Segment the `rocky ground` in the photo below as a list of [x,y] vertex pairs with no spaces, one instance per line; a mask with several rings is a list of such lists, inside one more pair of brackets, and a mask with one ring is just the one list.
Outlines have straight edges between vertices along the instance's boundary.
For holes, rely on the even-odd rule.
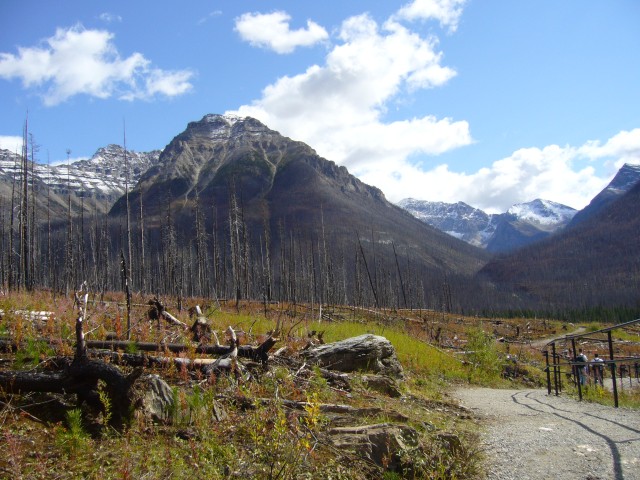
[[578,401],[568,397],[548,395],[546,390],[500,390],[484,388],[459,389],[454,393],[463,405],[471,409],[483,421],[482,449],[486,455],[488,479],[515,480],[561,479],[606,480],[640,479],[640,416],[637,411]]

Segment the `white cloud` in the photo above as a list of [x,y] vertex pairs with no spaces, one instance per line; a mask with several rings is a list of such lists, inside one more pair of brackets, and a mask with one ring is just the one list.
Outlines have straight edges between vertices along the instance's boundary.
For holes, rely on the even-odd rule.
[[209,13],[204,17],[200,18],[197,22],[198,25],[201,25],[207,22],[211,19],[219,16],[223,14],[221,10],[214,10],[216,11],[212,11]]
[[122,22],[122,17],[118,15],[107,12],[105,12],[99,15],[99,19],[106,23],[112,23],[116,22],[118,23]]
[[[551,145],[543,148],[528,148],[518,150],[506,158],[494,162],[491,166],[472,173],[452,172],[445,163],[425,172],[406,161],[387,167],[368,172],[361,176],[362,181],[380,186],[390,200],[395,201],[408,197],[454,203],[460,200],[491,213],[502,213],[514,204],[531,201],[536,198],[548,199],[579,209],[587,205],[595,195],[605,187],[623,163],[640,164],[640,129],[619,132],[602,145],[599,141],[590,141],[579,147]],[[594,161],[603,162],[609,167],[599,175],[593,165]]]
[[340,42],[328,53],[324,66],[313,65],[299,75],[282,77],[263,90],[262,98],[231,113],[258,118],[271,127],[292,138],[308,143],[322,156],[346,166],[357,175],[402,163],[410,155],[419,153],[434,155],[471,143],[468,123],[447,118],[439,119],[429,115],[402,121],[385,123],[382,119],[388,104],[402,94],[417,89],[441,86],[455,75],[455,71],[441,64],[443,56],[436,50],[437,42],[434,38],[422,38],[395,22],[387,22],[381,30],[376,22],[365,14],[344,20],[338,35]]
[[393,18],[411,21],[420,20],[428,20],[433,19],[438,21],[442,27],[448,27],[450,32],[455,32],[457,28],[466,0],[414,0],[414,1],[402,7]]
[[324,28],[308,19],[306,29],[291,30],[289,24],[291,17],[286,12],[277,11],[269,14],[246,13],[237,18],[235,28],[243,40],[247,41],[252,45],[270,49],[280,54],[292,53],[297,47],[308,47],[328,39],[328,33]]
[[0,135],[0,149],[4,149],[9,150],[15,153],[19,153],[22,148],[23,138],[19,136],[4,136]]
[[122,99],[148,99],[157,94],[168,96],[179,95],[191,89],[189,79],[193,73],[187,70],[175,71],[167,71],[151,67],[151,62],[140,53],[134,53],[126,58],[121,58],[113,42],[114,34],[103,30],[88,30],[79,25],[66,29],[59,28],[53,37],[46,39],[42,46],[30,47],[19,47],[17,55],[6,53],[0,53],[0,78],[21,80],[25,88],[36,88],[41,92],[45,105],[52,106],[60,103],[78,94],[83,94],[103,99],[116,96]]
[[618,170],[624,163],[640,164],[640,127],[630,131],[622,131],[611,138],[602,146],[599,141],[593,141],[589,142],[580,148],[580,153],[590,159],[595,160],[603,159],[607,161],[610,167]]
[[[282,77],[264,89],[261,98],[230,113],[254,117],[287,136],[311,145],[320,155],[347,167],[364,182],[379,187],[392,202],[408,197],[450,202],[462,201],[490,212],[504,212],[514,204],[541,198],[555,201],[581,209],[605,186],[623,162],[640,163],[640,129],[620,133],[603,143],[591,141],[579,147],[550,145],[546,147],[521,149],[475,172],[455,172],[444,163],[426,171],[418,162],[426,155],[433,156],[473,143],[467,121],[426,115],[400,121],[384,122],[384,115],[389,105],[403,95],[419,89],[441,87],[457,74],[445,65],[435,37],[422,37],[401,24],[400,19],[435,18],[454,31],[464,2],[422,2],[416,1],[393,16],[381,26],[367,14],[351,17],[344,21],[323,65],[312,65],[300,74]],[[595,167],[594,160],[607,165],[605,174]],[[429,11],[435,4],[440,10]]]

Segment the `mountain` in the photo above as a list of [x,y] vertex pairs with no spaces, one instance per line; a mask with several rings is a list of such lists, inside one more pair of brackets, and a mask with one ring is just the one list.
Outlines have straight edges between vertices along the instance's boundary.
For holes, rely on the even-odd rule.
[[[28,162],[29,176],[36,189],[43,194],[38,196],[38,206],[46,208],[47,202],[47,194],[54,216],[67,214],[69,193],[71,193],[72,208],[76,214],[84,207],[89,212],[95,208],[103,212],[109,210],[114,202],[124,194],[127,177],[127,165],[129,169],[129,184],[131,189],[135,185],[143,172],[157,163],[161,151],[143,152],[127,151],[125,161],[125,150],[120,146],[112,144],[98,150],[90,159],[72,162],[68,165],[60,164],[53,166]],[[0,194],[6,198],[10,198],[14,179],[19,184],[22,170],[20,156],[8,150],[0,149]]]
[[493,234],[488,240],[486,247],[488,251],[495,253],[506,253],[542,240],[561,230],[566,226],[576,213],[576,209],[548,200],[537,199],[530,202],[515,205],[503,214],[495,215],[492,219],[496,226]]
[[454,204],[442,202],[434,202],[407,198],[400,201],[398,205],[420,220],[450,235],[463,240],[478,247],[485,248],[488,240],[494,234],[496,226],[493,221],[493,216],[486,213],[463,202],[459,202]]
[[[157,150],[149,152],[137,152],[125,149],[119,145],[111,144],[106,147],[98,149],[90,159],[77,161],[70,164],[69,172],[71,180],[71,188],[82,195],[104,201],[110,208],[113,203],[125,193],[125,186],[127,182],[131,190],[140,178],[142,174],[157,163],[161,152]],[[67,168],[63,165],[59,165],[51,170],[59,175],[55,180],[59,188],[66,188],[66,176]]]
[[573,227],[593,216],[610,204],[618,199],[627,192],[640,181],[640,165],[624,164],[605,189],[598,193],[586,207],[575,215],[569,226]]
[[[295,268],[311,268],[304,264],[317,265],[329,256],[333,275],[340,275],[336,281],[369,291],[371,284],[382,282],[376,289],[379,296],[391,286],[380,278],[383,272],[394,277],[403,270],[426,289],[439,293],[444,279],[452,284],[469,278],[483,266],[488,256],[480,250],[424,224],[387,200],[379,189],[365,184],[350,174],[347,169],[321,157],[309,145],[284,137],[253,118],[206,114],[200,121],[189,123],[185,131],[176,136],[161,153],[158,163],[143,174],[129,197],[131,211],[139,211],[142,200],[146,228],[154,229],[176,226],[176,233],[195,242],[202,231],[214,233],[216,245],[234,244],[237,253],[243,242],[253,243],[245,248],[264,258],[266,248],[280,262],[295,261],[281,257],[287,248],[296,248]],[[126,200],[122,197],[112,208],[110,216],[121,219],[126,211]],[[235,240],[246,233],[245,241]],[[284,274],[285,266],[281,266],[279,276]]]
[[461,202],[454,204],[417,200],[409,198],[401,201],[398,205],[408,211],[417,218],[448,234],[494,253],[504,253],[540,240],[561,229],[569,222],[575,213],[574,209],[551,201],[537,199],[531,202],[514,205],[504,214],[490,214]]
[[632,189],[605,205],[596,213],[586,218],[576,226],[567,229],[543,241],[490,261],[481,271],[479,275],[495,284],[497,289],[503,288],[517,291],[524,305],[535,305],[550,312],[558,312],[568,309],[611,308],[639,308],[640,273],[640,212],[637,207],[640,202],[640,183],[636,183]]

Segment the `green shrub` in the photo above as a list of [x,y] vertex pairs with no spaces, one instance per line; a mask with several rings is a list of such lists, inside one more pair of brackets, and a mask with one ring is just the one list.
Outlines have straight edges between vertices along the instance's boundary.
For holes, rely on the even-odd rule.
[[501,357],[498,352],[494,338],[490,335],[480,329],[471,329],[468,333],[467,354],[467,360],[469,364],[468,378],[470,382],[479,383],[492,383],[499,380],[503,365]]

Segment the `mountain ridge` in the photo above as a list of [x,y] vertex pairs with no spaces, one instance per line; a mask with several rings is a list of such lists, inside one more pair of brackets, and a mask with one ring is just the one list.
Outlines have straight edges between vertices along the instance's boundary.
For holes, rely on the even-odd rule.
[[[242,118],[211,114],[191,123],[164,148],[157,164],[142,175],[129,197],[130,209],[137,212],[142,201],[145,212],[145,226],[157,229],[166,228],[169,220],[185,238],[196,237],[198,229],[228,236],[231,228],[239,229],[255,241],[268,239],[274,255],[279,255],[295,239],[317,253],[324,248],[333,265],[342,265],[357,252],[362,262],[374,262],[370,280],[375,284],[376,270],[381,268],[398,276],[398,269],[410,268],[423,272],[424,284],[437,282],[439,293],[442,280],[466,282],[486,263],[488,256],[480,250],[424,224],[388,201],[380,189],[366,184],[349,173],[346,168],[321,157],[308,145],[285,137],[250,117]],[[366,285],[355,270],[365,268],[364,263],[359,267],[331,267],[342,272],[343,283]],[[122,218],[126,211],[126,199],[120,198],[109,212],[112,218]],[[379,285],[374,291],[389,288]]]
[[572,228],[578,225],[599,212],[618,199],[632,188],[636,184],[640,181],[640,165],[626,164],[621,167],[608,185],[600,192],[596,195],[586,207],[576,214],[568,226]]
[[421,220],[447,233],[493,253],[502,253],[516,249],[546,237],[564,227],[575,214],[575,210],[564,205],[547,200],[536,199],[530,202],[515,205],[502,214],[490,214],[461,202],[453,204],[442,202],[434,202],[412,199],[403,199],[397,204]]
[[[50,203],[52,202],[54,213],[62,214],[66,210],[68,197],[70,196],[73,210],[76,214],[83,208],[87,211],[94,209],[103,212],[111,208],[112,204],[125,193],[125,186],[128,177],[129,188],[133,187],[143,173],[157,162],[161,151],[141,152],[125,150],[122,146],[111,144],[97,150],[91,158],[79,160],[65,164],[49,165],[29,162],[29,179],[43,191],[48,191]],[[21,178],[21,156],[8,150],[0,149],[0,175],[7,191],[7,186]]]

